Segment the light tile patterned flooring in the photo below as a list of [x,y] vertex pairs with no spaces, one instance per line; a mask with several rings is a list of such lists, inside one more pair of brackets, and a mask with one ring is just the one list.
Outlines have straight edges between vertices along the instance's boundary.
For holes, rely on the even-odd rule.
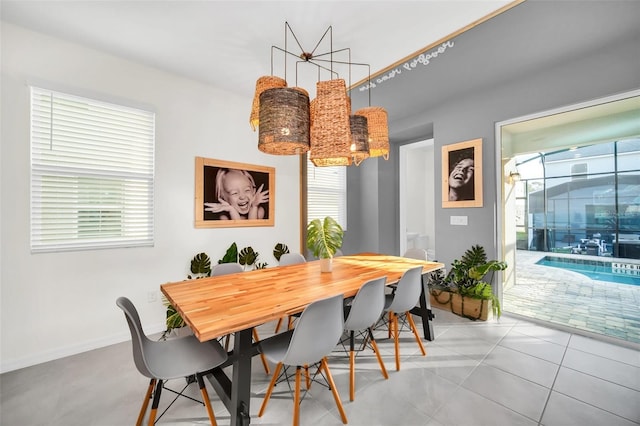
[[[357,389],[355,402],[348,402],[348,359],[337,351],[329,357],[329,363],[350,424],[357,426],[505,426],[522,425],[567,426],[640,425],[640,351],[547,327],[507,315],[498,320],[473,322],[436,308],[435,341],[425,342],[428,356],[422,357],[411,335],[404,336],[401,343],[402,363],[400,372],[393,367],[393,343],[386,338],[384,330],[376,331],[381,352],[389,373],[389,379],[384,381],[372,351],[363,352],[357,359]],[[44,425],[53,426],[120,426],[134,423],[148,383],[136,370],[132,358],[130,341],[0,375],[0,423],[4,426]],[[254,357],[252,374],[251,425],[290,425],[292,417],[292,399],[278,386],[263,418],[256,417],[269,380],[258,357]],[[331,392],[315,384],[301,404],[301,425],[342,425]],[[160,421],[159,425],[208,425],[204,407],[181,397]],[[229,414],[213,391],[209,388],[219,425],[229,425]],[[273,333],[275,323],[268,323],[258,329],[263,339]],[[190,385],[188,392],[195,396],[200,395],[195,385]],[[184,384],[184,380],[171,381],[175,387]],[[164,394],[161,407],[170,399]]]
[[[536,319],[575,328],[634,343],[640,343],[640,286],[592,280],[584,275],[577,272],[535,264],[539,259],[552,253],[525,251],[518,251],[516,261],[516,285],[504,291],[503,300],[503,310]],[[554,252],[553,256],[564,256]],[[593,260],[602,260],[594,256]]]

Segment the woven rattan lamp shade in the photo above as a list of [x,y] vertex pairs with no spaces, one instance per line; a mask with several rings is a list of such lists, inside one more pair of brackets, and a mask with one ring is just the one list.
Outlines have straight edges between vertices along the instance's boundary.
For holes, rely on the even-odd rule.
[[305,89],[297,88],[274,88],[265,90],[260,96],[260,110],[259,117],[260,121],[258,147],[260,151],[270,154],[283,155],[305,154],[309,149],[310,139],[310,122],[309,97]]
[[350,129],[352,138],[351,151],[353,161],[357,166],[370,156],[369,151],[368,134],[367,121],[366,117],[359,115],[350,115]]
[[386,109],[379,107],[366,107],[356,111],[355,114],[367,117],[369,138],[369,151],[371,157],[383,156],[385,160],[388,160],[389,154],[388,120]]
[[317,82],[317,95],[313,102],[311,113],[313,117],[311,127],[310,159],[315,166],[336,166],[349,165],[351,161],[350,147],[351,143],[351,135],[349,119],[350,111],[345,82],[342,78]]
[[258,78],[250,115],[250,124],[254,132],[259,124],[259,106],[260,108],[259,99],[261,93],[268,89],[273,88],[279,88],[286,87],[287,85],[286,81],[280,77],[270,76],[263,76]]

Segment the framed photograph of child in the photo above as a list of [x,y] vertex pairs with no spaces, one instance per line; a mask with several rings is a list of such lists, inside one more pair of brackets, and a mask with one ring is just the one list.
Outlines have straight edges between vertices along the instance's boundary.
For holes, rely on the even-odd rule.
[[475,139],[442,147],[442,208],[483,207],[483,192],[482,187],[483,183],[482,170],[482,139]]
[[195,166],[195,228],[274,226],[275,208],[275,168],[227,161],[196,157]]

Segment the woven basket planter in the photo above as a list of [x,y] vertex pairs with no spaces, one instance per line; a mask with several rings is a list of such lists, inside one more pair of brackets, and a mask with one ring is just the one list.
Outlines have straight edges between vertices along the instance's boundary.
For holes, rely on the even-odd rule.
[[447,291],[431,289],[430,292],[430,302],[432,307],[436,307],[473,320],[481,320],[485,321],[493,317],[492,310],[492,304],[490,300],[477,299],[463,296],[457,293],[452,293]]

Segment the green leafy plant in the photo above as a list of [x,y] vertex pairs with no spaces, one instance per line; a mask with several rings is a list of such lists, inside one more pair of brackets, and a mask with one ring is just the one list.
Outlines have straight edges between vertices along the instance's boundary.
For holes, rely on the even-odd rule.
[[169,302],[165,300],[165,305],[167,306],[166,317],[166,329],[163,333],[162,338],[165,338],[172,329],[182,328],[186,325],[183,318],[181,316],[177,311]]
[[224,263],[233,263],[238,261],[238,251],[236,243],[235,242],[231,244],[231,245],[227,250],[223,258],[218,261],[219,264]]
[[241,265],[246,266],[251,266],[255,264],[259,256],[259,252],[255,252],[253,248],[249,246],[244,248],[239,252],[238,261]]
[[279,261],[282,255],[290,252],[288,247],[286,244],[282,243],[277,243],[274,248],[273,252],[273,256]]
[[479,245],[475,245],[466,250],[462,257],[453,261],[451,268],[446,275],[440,270],[431,274],[429,282],[430,291],[436,297],[443,291],[460,294],[461,296],[484,300],[490,300],[492,303],[493,315],[499,318],[501,314],[501,307],[498,298],[493,294],[492,285],[495,272],[504,270],[508,267],[505,262],[494,260],[487,260],[487,256],[483,247]]
[[307,229],[307,248],[312,251],[313,255],[318,258],[324,259],[331,258],[335,255],[336,251],[342,247],[344,232],[341,226],[332,217],[328,216],[324,220],[316,219],[309,222]]
[[[211,259],[205,252],[196,254],[191,260],[190,265],[190,272],[192,273],[187,275],[187,279],[198,279],[211,276]],[[160,338],[165,339],[172,330],[184,327],[186,324],[181,316],[165,297],[163,295],[163,304],[167,307],[165,324],[166,322],[166,329]]]
[[193,275],[188,275],[187,278],[190,279],[196,279],[210,276],[211,272],[211,261],[208,255],[204,252],[196,255],[194,257],[191,261],[190,270]]

